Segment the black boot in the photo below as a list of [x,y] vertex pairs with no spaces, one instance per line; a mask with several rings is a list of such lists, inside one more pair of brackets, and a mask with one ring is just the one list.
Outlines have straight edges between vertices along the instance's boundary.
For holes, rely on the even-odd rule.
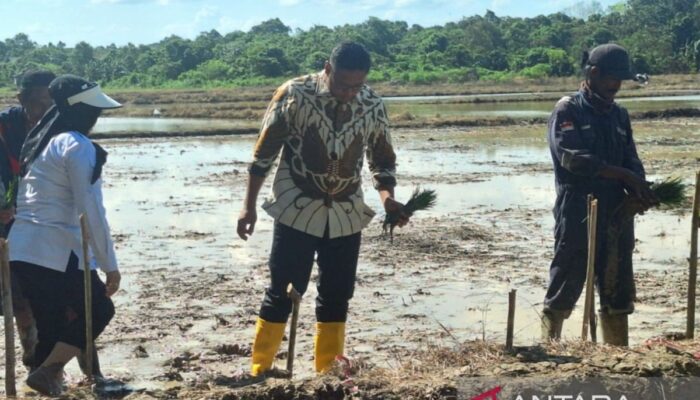
[[628,346],[628,314],[609,314],[605,312],[600,312],[599,314],[603,336],[603,342],[607,344],[618,346]]
[[542,317],[541,323],[542,335],[542,341],[547,342],[554,340],[559,340],[561,337],[561,332],[562,332],[564,317],[556,315],[547,312],[543,312]]

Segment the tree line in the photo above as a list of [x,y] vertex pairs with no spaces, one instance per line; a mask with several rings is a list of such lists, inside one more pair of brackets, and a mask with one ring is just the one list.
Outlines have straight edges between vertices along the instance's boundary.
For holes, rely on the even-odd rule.
[[[60,73],[74,73],[113,87],[205,87],[266,84],[280,81],[284,78],[321,69],[333,46],[343,40],[355,40],[365,45],[372,54],[374,65],[369,78],[374,81],[420,84],[436,82],[462,82],[476,80],[506,80],[519,77],[538,78],[578,74],[581,52],[603,43],[616,42],[630,50],[634,70],[653,74],[676,73],[694,73],[700,71],[700,0],[628,0],[604,10],[594,1],[584,1],[564,12],[530,18],[500,17],[488,10],[483,16],[473,16],[439,26],[426,27],[372,17],[360,24],[348,24],[331,28],[318,25],[305,30],[293,30],[278,19],[263,21],[246,32],[238,31],[222,34],[214,30],[202,33],[192,40],[172,35],[154,44],[93,46],[83,41],[70,48],[61,42],[38,45],[22,32],[0,42],[0,86],[11,87],[16,74],[31,68],[44,68]],[[577,16],[571,11],[583,9],[591,15]]]

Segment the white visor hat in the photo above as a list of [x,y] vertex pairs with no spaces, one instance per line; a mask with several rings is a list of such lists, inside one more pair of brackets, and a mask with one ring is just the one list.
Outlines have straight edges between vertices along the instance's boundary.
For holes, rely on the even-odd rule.
[[98,84],[94,86],[90,87],[85,90],[67,98],[67,102],[71,106],[78,103],[83,103],[97,108],[108,109],[118,108],[123,105],[104,93]]

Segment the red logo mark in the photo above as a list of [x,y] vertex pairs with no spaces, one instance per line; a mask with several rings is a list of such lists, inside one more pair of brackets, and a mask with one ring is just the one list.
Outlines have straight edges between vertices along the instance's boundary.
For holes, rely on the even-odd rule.
[[502,388],[501,387],[497,387],[495,388],[490,390],[471,399],[472,400],[498,400],[497,395],[497,394],[501,392]]

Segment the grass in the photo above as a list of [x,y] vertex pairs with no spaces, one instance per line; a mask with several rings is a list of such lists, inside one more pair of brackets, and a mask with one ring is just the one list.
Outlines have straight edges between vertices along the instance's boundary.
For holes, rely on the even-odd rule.
[[[686,186],[680,178],[666,178],[666,179],[652,183],[650,188],[658,198],[659,202],[658,207],[667,208],[672,208],[682,206],[686,200]],[[646,207],[642,203],[640,199],[632,195],[627,195],[616,209],[611,218],[608,227],[608,240],[617,241],[624,225],[636,215],[646,211]]]
[[[432,208],[436,204],[437,198],[437,193],[433,190],[421,190],[417,187],[402,209],[402,212],[409,217],[412,216],[415,212]],[[397,225],[400,219],[401,213],[397,212],[387,213],[383,223],[383,228],[385,232],[388,231],[393,240],[393,230]]]
[[667,178],[667,179],[651,184],[651,190],[655,193],[659,200],[661,206],[670,207],[679,206],[685,202],[687,185],[682,182],[681,178]]

